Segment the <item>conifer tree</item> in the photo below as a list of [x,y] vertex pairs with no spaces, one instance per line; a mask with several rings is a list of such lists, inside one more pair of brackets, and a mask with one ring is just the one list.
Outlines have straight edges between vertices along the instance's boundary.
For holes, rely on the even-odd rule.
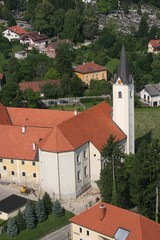
[[60,217],[64,216],[65,212],[64,208],[63,208],[58,200],[55,200],[55,202],[53,204],[52,212],[55,217]]
[[26,229],[26,225],[25,221],[24,216],[20,210],[19,209],[17,216],[16,217],[16,221],[19,231],[21,231],[25,229]]
[[12,237],[16,236],[17,234],[18,236],[18,227],[14,218],[10,218],[7,223],[7,235],[11,236]]
[[25,212],[25,220],[27,229],[32,229],[36,227],[36,219],[33,203],[30,201],[28,201]]
[[51,212],[52,214],[52,206],[53,204],[50,196],[46,191],[43,197],[43,200],[46,211],[46,213],[48,216]]
[[36,203],[35,207],[36,211],[36,215],[38,223],[45,221],[47,218],[46,210],[44,204],[43,200],[41,200],[39,199]]

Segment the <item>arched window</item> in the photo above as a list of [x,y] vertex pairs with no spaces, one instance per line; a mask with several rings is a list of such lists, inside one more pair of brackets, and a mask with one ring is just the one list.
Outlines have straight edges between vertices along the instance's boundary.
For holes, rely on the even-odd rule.
[[120,90],[118,93],[118,98],[122,98],[122,92]]

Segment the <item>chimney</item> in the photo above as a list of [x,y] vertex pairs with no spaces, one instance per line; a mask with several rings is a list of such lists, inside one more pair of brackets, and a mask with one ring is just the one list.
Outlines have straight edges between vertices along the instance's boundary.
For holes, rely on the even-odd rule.
[[74,112],[74,116],[77,116],[78,114],[77,110],[75,108]]
[[24,126],[22,126],[22,133],[23,135],[26,131],[26,127]]
[[106,209],[104,205],[102,203],[99,207],[100,211],[100,221],[103,221],[104,218],[106,213]]
[[33,147],[33,151],[37,150],[36,149],[36,144],[34,142],[32,146]]

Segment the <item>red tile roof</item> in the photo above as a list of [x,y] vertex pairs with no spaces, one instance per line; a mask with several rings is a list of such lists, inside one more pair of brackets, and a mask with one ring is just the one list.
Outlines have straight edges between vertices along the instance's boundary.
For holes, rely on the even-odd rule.
[[7,28],[11,31],[14,32],[19,35],[23,35],[23,34],[27,33],[27,31],[19,26],[12,26]]
[[33,151],[33,143],[34,143],[38,144],[40,140],[41,139],[45,137],[51,130],[50,128],[44,128],[26,127],[26,131],[23,135],[22,131],[22,127],[20,126],[5,126],[0,125],[0,131],[1,135],[0,142],[0,157],[3,158],[8,158],[28,160],[34,160],[36,155],[36,151]]
[[4,76],[4,74],[2,73],[0,73],[0,80],[2,80]]
[[[117,126],[112,120],[111,114],[112,108],[105,102],[103,102],[83,112],[77,116],[75,116],[63,122],[57,126],[57,129],[54,129],[48,138],[49,139],[43,139],[40,144],[40,147],[42,150],[59,152],[70,151],[79,147],[90,140],[99,151],[101,150],[104,144],[111,134],[115,136],[117,140],[122,140],[126,138],[126,136]],[[57,141],[53,140],[57,136]]]
[[97,64],[93,62],[88,62],[81,65],[77,65],[79,66],[75,67],[74,72],[85,73],[90,73],[102,71],[107,70],[106,68]]
[[7,110],[13,124],[13,125],[18,126],[25,126],[42,127],[52,127],[52,128],[56,126],[62,122],[74,116],[74,112],[72,111],[61,111],[57,110],[41,109],[21,108],[17,108],[7,107]]
[[43,81],[27,82],[23,82],[19,83],[20,90],[23,91],[27,89],[28,88],[30,88],[34,91],[39,92],[44,85],[46,84],[50,84],[54,86],[55,84],[56,86],[60,85],[60,80],[45,80],[47,81]]
[[153,47],[160,47],[160,40],[150,40],[150,42],[149,42],[152,46]]
[[1,104],[0,105],[0,125],[12,125],[12,123],[9,115],[8,112],[5,107]]
[[[99,203],[83,212],[80,214],[70,219],[70,222],[86,228],[109,237],[113,238],[118,228],[124,229],[129,231],[129,234],[126,240],[159,240],[160,238],[160,225],[157,223],[145,217],[133,212],[108,204],[104,203]],[[105,216],[103,220],[100,220],[100,208],[99,208],[102,204],[105,206],[106,210]]]
[[35,43],[35,41],[48,40],[48,37],[45,35],[35,31],[36,32],[28,32],[25,34],[26,35],[22,37],[22,39],[26,37],[27,37],[31,38]]

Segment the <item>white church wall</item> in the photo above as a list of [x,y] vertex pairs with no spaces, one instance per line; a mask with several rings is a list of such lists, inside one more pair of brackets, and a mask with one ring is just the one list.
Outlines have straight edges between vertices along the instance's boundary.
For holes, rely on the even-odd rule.
[[97,186],[96,183],[97,180],[99,180],[101,168],[101,155],[98,149],[90,142],[90,165],[91,179],[91,183],[93,186]]

